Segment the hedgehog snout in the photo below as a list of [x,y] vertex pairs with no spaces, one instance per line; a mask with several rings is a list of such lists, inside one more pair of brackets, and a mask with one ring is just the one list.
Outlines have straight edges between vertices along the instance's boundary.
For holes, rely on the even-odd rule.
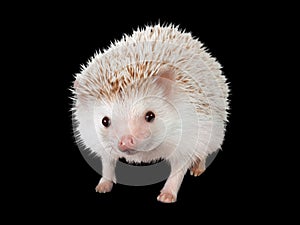
[[125,135],[123,136],[122,136],[118,144],[118,146],[119,150],[124,151],[126,151],[130,149],[132,150],[134,149],[136,144],[136,140],[135,140],[134,136],[130,135]]

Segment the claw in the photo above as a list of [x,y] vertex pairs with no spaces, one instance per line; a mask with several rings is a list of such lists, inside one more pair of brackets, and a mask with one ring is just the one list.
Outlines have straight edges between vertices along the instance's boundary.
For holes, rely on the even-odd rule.
[[195,177],[200,176],[205,170],[205,161],[201,161],[199,160],[197,161],[196,161],[190,169],[190,174]]

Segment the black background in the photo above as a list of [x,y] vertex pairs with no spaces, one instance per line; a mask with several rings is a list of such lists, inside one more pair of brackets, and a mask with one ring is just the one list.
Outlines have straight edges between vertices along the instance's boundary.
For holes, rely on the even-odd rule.
[[[196,217],[210,221],[219,220],[238,221],[237,214],[250,220],[253,214],[264,213],[263,205],[268,202],[268,194],[257,178],[258,159],[253,162],[252,151],[262,137],[249,131],[255,124],[257,112],[254,106],[258,101],[255,93],[259,92],[261,79],[258,70],[261,63],[259,57],[252,57],[266,41],[260,28],[269,29],[270,21],[264,17],[265,8],[248,5],[233,9],[228,4],[226,9],[222,5],[198,6],[192,4],[178,5],[174,8],[156,3],[151,6],[139,6],[135,9],[125,8],[119,12],[114,11],[112,6],[94,6],[73,8],[58,6],[45,6],[28,16],[21,17],[16,23],[21,28],[17,30],[17,37],[22,35],[22,39],[14,43],[26,62],[22,69],[30,75],[26,77],[26,92],[31,96],[24,102],[23,113],[27,118],[25,122],[27,129],[22,133],[26,134],[26,143],[30,142],[30,153],[24,153],[31,160],[25,160],[25,166],[20,169],[21,175],[15,188],[17,193],[21,182],[26,194],[17,194],[19,207],[34,206],[31,213],[42,215],[49,219],[65,218],[70,219],[107,217],[113,221],[117,219],[135,221],[137,215],[143,215],[141,222],[151,220],[156,221],[159,212],[166,220],[183,215],[183,212],[192,219]],[[70,110],[72,103],[69,89],[72,85],[74,75],[80,71],[80,65],[85,63],[97,50],[107,48],[111,41],[121,38],[124,33],[130,34],[132,30],[147,24],[154,24],[159,21],[163,23],[173,23],[190,32],[202,42],[223,67],[223,71],[228,80],[231,91],[230,98],[230,114],[224,143],[222,149],[204,174],[197,178],[186,175],[178,195],[178,201],[174,204],[164,204],[157,202],[156,198],[164,184],[163,182],[149,186],[139,187],[128,186],[115,184],[111,193],[97,194],[94,189],[101,177],[84,161],[73,137],[71,114]],[[256,199],[256,191],[264,194],[265,198]],[[247,210],[253,203],[256,207]],[[23,78],[18,82],[23,85]],[[20,151],[20,159],[24,152]],[[33,214],[27,214],[30,218]]]

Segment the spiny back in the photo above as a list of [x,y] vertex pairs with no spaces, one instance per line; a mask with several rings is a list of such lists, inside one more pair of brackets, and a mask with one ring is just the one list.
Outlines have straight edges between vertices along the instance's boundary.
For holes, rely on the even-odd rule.
[[201,42],[193,38],[191,34],[183,31],[173,25],[165,26],[155,25],[157,26],[147,26],[143,29],[137,29],[131,36],[125,35],[121,40],[111,44],[109,48],[102,53],[96,54],[92,60],[88,63],[87,67],[83,67],[81,73],[77,75],[79,87],[76,93],[87,100],[90,98],[113,100],[116,95],[126,89],[127,85],[137,85],[142,84],[143,80],[156,75],[159,70],[162,66],[167,64],[177,71],[175,80],[182,89],[189,93],[193,103],[197,105],[197,112],[212,116],[218,120],[226,120],[227,115],[226,110],[228,107],[227,99],[228,95],[228,89],[225,78],[222,74],[220,64],[206,52]]

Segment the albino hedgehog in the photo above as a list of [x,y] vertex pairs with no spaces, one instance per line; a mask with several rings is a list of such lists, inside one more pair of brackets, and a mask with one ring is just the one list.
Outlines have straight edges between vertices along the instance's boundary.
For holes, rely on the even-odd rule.
[[190,33],[183,32],[173,25],[166,26],[156,25],[139,29],[130,36],[125,35],[121,40],[114,43],[105,51],[97,53],[88,64],[76,77],[74,84],[74,117],[77,122],[76,133],[83,145],[102,158],[102,177],[96,188],[97,192],[102,193],[109,192],[116,181],[115,170],[116,163],[119,158],[124,158],[129,162],[151,162],[162,159],[167,161],[170,165],[171,171],[168,178],[157,199],[162,202],[176,202],[177,194],[185,174],[189,168],[191,175],[198,176],[205,170],[205,161],[207,156],[220,148],[223,141],[228,109],[228,89],[225,78],[222,74],[220,64],[206,52],[201,42],[193,38]]

